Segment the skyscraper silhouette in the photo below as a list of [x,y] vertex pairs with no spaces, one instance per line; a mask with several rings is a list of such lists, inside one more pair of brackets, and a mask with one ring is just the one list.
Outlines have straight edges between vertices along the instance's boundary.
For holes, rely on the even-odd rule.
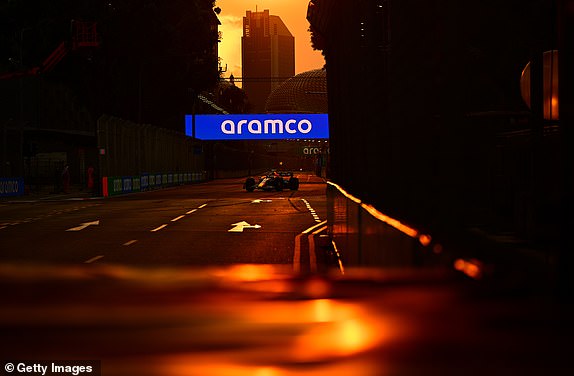
[[286,79],[292,77],[295,73],[294,37],[279,16],[270,15],[268,9],[261,12],[247,11],[243,21],[242,52],[242,64],[243,86],[251,104],[251,112],[263,112],[266,100],[273,89],[278,86]]

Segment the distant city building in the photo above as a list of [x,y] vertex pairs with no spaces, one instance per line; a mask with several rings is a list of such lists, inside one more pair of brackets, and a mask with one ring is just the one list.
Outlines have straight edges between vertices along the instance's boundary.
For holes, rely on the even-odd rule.
[[327,81],[325,69],[317,69],[301,73],[287,80],[277,87],[273,91],[268,97],[265,108],[265,113],[327,113],[328,109],[327,100]]
[[264,112],[266,101],[270,93],[286,79],[295,75],[295,66],[294,37],[283,22],[280,17],[269,14],[269,9],[262,12],[247,11],[243,21],[242,52],[242,64],[243,88],[247,94],[251,107],[251,112]]

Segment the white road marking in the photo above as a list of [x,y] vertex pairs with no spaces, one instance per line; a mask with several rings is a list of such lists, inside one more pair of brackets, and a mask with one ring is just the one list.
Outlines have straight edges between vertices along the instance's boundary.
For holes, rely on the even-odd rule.
[[139,240],[133,240],[129,241],[123,244],[124,246],[128,246],[133,244],[137,242]]
[[293,268],[296,273],[300,272],[301,268],[301,237],[302,237],[312,231],[321,226],[325,226],[327,222],[326,220],[322,222],[312,226],[305,230],[301,233],[296,236],[295,241],[295,245],[293,261]]
[[151,232],[155,232],[159,231],[168,226],[167,224],[164,224],[152,230],[149,231]]
[[337,257],[338,262],[340,271],[343,275],[345,274],[344,267],[342,263],[341,257],[335,242],[333,239],[331,242],[333,246],[333,249]]
[[262,226],[257,224],[255,225],[251,225],[247,222],[243,221],[241,222],[232,224],[231,226],[235,226],[229,230],[227,231],[230,232],[244,232],[242,231],[246,228],[251,228],[258,229],[262,227]]
[[104,257],[103,255],[98,255],[100,256],[96,256],[84,262],[87,264],[93,263],[94,262]]
[[[186,215],[191,214],[198,210],[207,206],[207,203],[206,203],[196,208],[198,209],[193,209],[187,212],[186,211]],[[149,231],[151,232],[155,232],[159,231],[168,226],[168,224],[164,224],[152,230]],[[185,215],[181,215],[177,217],[172,219],[171,222],[175,222],[185,217]]]
[[89,222],[81,224],[80,226],[68,229],[65,231],[80,231],[90,226],[95,225],[95,226],[99,225],[99,220],[91,222]]
[[251,203],[257,204],[262,203],[271,203],[272,201],[273,200],[265,199],[255,199],[257,200],[253,200]]
[[316,212],[311,206],[309,202],[305,199],[301,199],[305,204],[311,214],[316,222],[318,223],[322,221],[321,220],[319,216],[318,216]]
[[320,233],[327,229],[327,226],[324,226],[313,232],[309,238],[309,259],[310,269],[312,273],[317,272],[317,261],[315,249],[315,241],[314,237]]
[[326,225],[327,223],[326,219],[325,221],[322,221],[322,222],[312,226],[301,233],[304,234],[308,234],[310,232],[323,225]]

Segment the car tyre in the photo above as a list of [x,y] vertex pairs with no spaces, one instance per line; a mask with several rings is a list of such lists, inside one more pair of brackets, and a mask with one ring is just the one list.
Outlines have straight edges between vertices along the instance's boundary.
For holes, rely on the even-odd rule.
[[289,180],[289,186],[291,190],[298,190],[299,186],[299,179],[294,177],[291,177]]
[[277,191],[282,191],[283,189],[283,178],[279,177],[275,178],[275,187]]
[[256,183],[254,178],[251,177],[246,179],[244,187],[249,192],[253,192],[256,186]]

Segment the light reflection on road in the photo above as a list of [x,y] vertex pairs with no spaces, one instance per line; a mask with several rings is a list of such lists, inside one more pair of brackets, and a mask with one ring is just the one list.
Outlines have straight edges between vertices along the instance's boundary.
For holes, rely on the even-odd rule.
[[[432,369],[435,374],[457,374],[461,366],[482,360],[474,374],[484,374],[501,364],[509,365],[518,374],[529,369],[523,355],[536,353],[540,358],[552,354],[558,367],[566,365],[568,331],[544,332],[544,338],[553,333],[552,341],[540,341],[540,334],[548,317],[560,317],[544,306],[529,302],[469,299],[449,270],[378,270],[352,269],[345,275],[295,275],[289,265],[237,265],[213,268],[134,268],[109,265],[55,266],[13,265],[0,265],[0,290],[4,294],[0,306],[0,352],[5,359],[101,359],[104,376],[137,375],[150,376],[231,375],[238,376],[345,375],[378,376],[387,374],[418,375]],[[530,315],[512,326],[503,324],[521,315]],[[528,323],[538,323],[535,331],[529,331]]]

